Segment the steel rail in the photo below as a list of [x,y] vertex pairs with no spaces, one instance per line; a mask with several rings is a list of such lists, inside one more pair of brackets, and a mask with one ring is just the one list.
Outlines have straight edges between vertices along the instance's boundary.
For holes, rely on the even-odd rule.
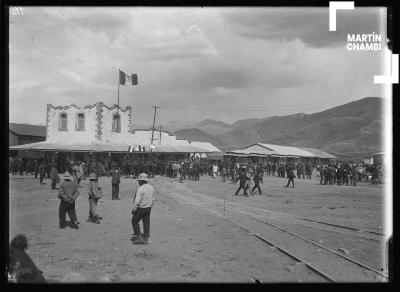
[[351,230],[358,231],[364,233],[369,233],[373,234],[380,235],[384,236],[385,234],[378,232],[371,231],[367,230],[358,229],[358,228],[351,227],[340,225],[324,222],[310,219],[299,217],[294,217],[303,220],[317,223],[327,225],[341,228]]
[[253,235],[262,241],[270,245],[275,247],[280,251],[288,256],[298,262],[301,262],[308,268],[313,272],[329,282],[337,282],[336,280],[322,272],[312,265],[304,260],[298,257],[281,247],[274,243],[269,240],[266,239],[260,235],[256,233],[236,222],[232,220],[225,216],[224,218],[228,221],[238,226],[249,233]]
[[[370,233],[372,234],[384,236],[384,234],[376,232],[358,229],[341,225],[337,225],[329,223],[314,220],[295,216],[292,217],[294,218],[312,222],[335,227],[351,230],[358,231],[361,233]],[[255,207],[253,207],[239,203],[228,201],[229,203],[234,205],[238,207],[253,208]],[[209,199],[203,198],[201,198],[201,199],[210,203],[213,205],[217,205],[218,203]],[[368,238],[362,237],[363,238],[374,241],[379,241],[378,239],[367,237]],[[341,234],[345,234],[338,231],[332,230],[326,230],[326,231],[331,232],[339,233]],[[271,212],[271,210],[264,209],[260,208],[256,208],[261,210],[262,211],[267,212]],[[193,192],[192,192],[192,194],[197,194]],[[284,214],[287,215],[291,215],[289,214]],[[241,211],[236,211],[239,212]]]
[[241,212],[239,212],[246,215],[254,219],[274,227],[303,240],[319,247],[330,252],[355,264],[359,266],[372,271],[388,279],[388,275],[385,274],[366,265],[348,257],[337,252],[331,249],[321,245],[313,241],[303,237],[295,234],[281,227],[269,222],[267,222],[264,220],[248,214]]

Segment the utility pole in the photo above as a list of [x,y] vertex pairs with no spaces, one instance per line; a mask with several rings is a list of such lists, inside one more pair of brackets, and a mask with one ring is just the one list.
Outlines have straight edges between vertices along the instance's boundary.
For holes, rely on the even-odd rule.
[[153,108],[154,106],[154,114],[153,123],[152,132],[151,145],[153,145],[154,131],[155,123],[156,111],[158,107],[159,109],[159,107],[154,105]]

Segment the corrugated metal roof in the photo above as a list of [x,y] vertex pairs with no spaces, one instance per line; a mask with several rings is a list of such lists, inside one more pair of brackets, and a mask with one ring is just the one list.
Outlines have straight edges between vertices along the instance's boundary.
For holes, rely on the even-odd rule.
[[[333,158],[337,157],[333,155],[318,149],[312,148],[306,148],[286,146],[262,143],[257,143],[249,146],[243,149],[235,150],[226,153],[229,155],[237,154],[248,155],[268,156],[281,157],[289,157],[293,158],[306,157]],[[257,146],[261,146],[258,149]]]
[[9,130],[17,134],[18,135],[27,136],[31,136],[46,137],[46,126],[35,125],[27,124],[9,123]]
[[[88,144],[80,143],[56,143],[40,142],[38,143],[34,143],[15,146],[10,147],[11,150],[22,150],[45,151],[60,151],[83,152],[127,152],[129,145],[127,144],[99,143],[92,143]],[[189,146],[183,145],[156,145],[152,152],[157,153],[204,153],[213,152],[206,149],[190,145]],[[149,152],[150,148],[145,146],[145,152]]]
[[190,145],[201,148],[208,150],[207,152],[221,152],[221,150],[216,147],[212,144],[208,142],[192,141],[191,141]]
[[307,151],[308,151],[315,155],[316,157],[321,158],[330,158],[332,159],[337,158],[337,157],[333,155],[318,149],[312,148],[302,148],[305,149]]
[[207,149],[194,146],[190,145],[155,145],[155,149],[153,149],[153,152],[164,153],[205,153],[212,152]]
[[310,157],[315,157],[315,155],[301,148],[295,147],[277,145],[261,143],[256,143],[267,148],[271,149],[279,155],[291,156]]

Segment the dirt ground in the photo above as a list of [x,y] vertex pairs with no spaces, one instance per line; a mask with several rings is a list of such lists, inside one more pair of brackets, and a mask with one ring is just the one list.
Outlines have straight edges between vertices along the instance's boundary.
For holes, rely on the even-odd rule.
[[[27,235],[29,247],[27,251],[49,282],[253,282],[257,280],[264,282],[318,282],[322,279],[292,259],[221,217],[212,213],[194,199],[196,194],[217,202],[223,209],[222,200],[229,215],[230,204],[238,204],[271,211],[284,216],[301,217],[380,232],[384,230],[383,184],[378,186],[362,183],[358,186],[320,186],[318,177],[311,180],[295,179],[295,189],[283,187],[287,179],[265,176],[262,186],[263,194],[249,197],[232,196],[238,186],[203,175],[198,182],[186,181],[182,183],[165,177],[156,177],[152,182],[157,200],[152,210],[149,245],[132,245],[131,213],[133,196],[139,184],[131,178],[123,178],[120,187],[120,201],[111,201],[111,177],[101,177],[99,182],[104,191],[104,202],[98,204],[98,212],[103,218],[101,225],[86,222],[89,208],[86,182],[82,182],[76,206],[80,229],[76,230],[68,228],[64,230],[58,229],[58,207],[57,190],[51,190],[49,179],[44,186],[32,176],[10,176],[9,184],[10,238],[21,233]],[[306,224],[300,219],[285,222],[277,220],[281,226],[333,249],[345,248],[351,257],[380,271],[386,271],[385,243],[366,239],[352,234],[327,232]]]

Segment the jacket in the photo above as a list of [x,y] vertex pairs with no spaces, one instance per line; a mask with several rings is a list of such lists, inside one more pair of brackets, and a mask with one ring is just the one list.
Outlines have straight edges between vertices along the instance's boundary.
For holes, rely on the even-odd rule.
[[135,197],[133,205],[133,211],[135,211],[139,208],[148,208],[153,206],[154,200],[153,196],[154,192],[154,188],[150,185],[146,183],[146,184],[143,185],[138,187]]
[[56,167],[52,167],[50,176],[52,180],[58,180],[59,176],[58,175],[58,171]]
[[93,199],[101,198],[102,196],[102,192],[100,187],[98,181],[90,181],[88,184],[88,190],[89,198],[95,198]]
[[257,184],[260,182],[261,178],[259,173],[255,173],[254,177],[253,178],[254,182]]
[[249,180],[248,176],[246,175],[247,174],[242,172],[238,177],[235,182],[235,183],[239,180],[240,180],[240,184],[241,186],[245,186],[247,180]]
[[111,173],[111,183],[114,184],[119,184],[120,182],[120,171],[117,169],[113,169],[108,173]]
[[79,195],[79,192],[78,187],[76,183],[72,181],[63,181],[62,183],[61,181],[59,192],[57,197],[66,202],[73,203]]

